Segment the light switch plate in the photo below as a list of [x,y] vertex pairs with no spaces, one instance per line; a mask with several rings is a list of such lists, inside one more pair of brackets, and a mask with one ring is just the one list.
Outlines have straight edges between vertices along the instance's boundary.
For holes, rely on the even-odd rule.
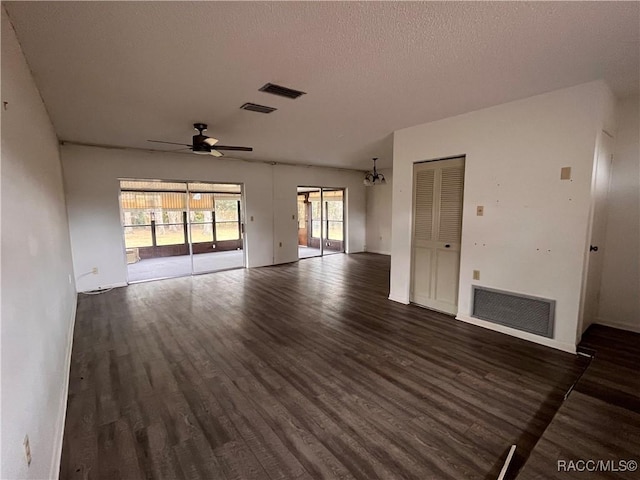
[[570,180],[571,178],[571,167],[563,167],[561,168],[561,172],[560,179],[563,180]]
[[484,212],[484,207],[482,206],[477,206],[477,216],[483,216]]

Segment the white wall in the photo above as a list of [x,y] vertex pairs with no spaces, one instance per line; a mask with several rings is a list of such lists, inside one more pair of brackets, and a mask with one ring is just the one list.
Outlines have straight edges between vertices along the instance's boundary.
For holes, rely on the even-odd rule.
[[608,218],[598,323],[614,326],[640,332],[640,138],[640,98],[633,96],[620,100],[617,109],[618,117],[614,159],[608,205]]
[[[365,236],[365,195],[361,172],[325,168],[273,165],[239,160],[187,154],[175,154],[64,145],[62,155],[74,267],[79,292],[125,284],[127,277],[118,199],[120,178],[208,181],[237,183],[244,184],[245,200],[247,266],[256,267],[297,260],[297,220],[290,216],[297,215],[296,190],[297,185],[311,185],[347,188],[347,210],[348,232],[346,250],[350,253],[363,251]],[[95,266],[99,269],[97,276],[90,273]]]
[[[591,179],[597,134],[604,126],[611,95],[604,82],[593,82],[398,131],[394,135],[391,299],[408,304],[410,291],[411,249],[412,169],[414,162],[462,155],[466,156],[458,319],[569,351],[574,351],[579,316],[587,233],[589,224]],[[471,318],[470,305],[472,284],[556,300],[556,322],[553,340]],[[560,169],[566,165],[572,168],[572,181],[560,181]],[[477,205],[484,205],[484,217],[475,216]],[[480,270],[480,281],[472,281],[472,270]]]
[[366,251],[374,253],[389,255],[391,254],[391,230],[392,208],[393,174],[391,169],[378,170],[385,176],[386,184],[368,187],[366,191],[367,196],[366,227]]
[[[1,202],[2,209],[1,280],[2,303],[1,308],[1,416],[2,464],[0,468],[0,479],[34,479],[57,478],[67,396],[68,373],[76,295],[73,283],[68,229],[57,139],[5,11],[2,8],[2,102],[8,102],[6,111],[2,111],[1,147],[2,151]],[[33,463],[28,467],[25,459],[23,443],[25,435],[29,436]]]

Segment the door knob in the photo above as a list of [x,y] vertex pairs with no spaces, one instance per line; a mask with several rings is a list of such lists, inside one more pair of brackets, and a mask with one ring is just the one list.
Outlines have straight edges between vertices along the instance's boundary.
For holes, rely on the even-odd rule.
[[591,245],[590,247],[590,251],[597,252],[598,250],[598,246],[595,246]]

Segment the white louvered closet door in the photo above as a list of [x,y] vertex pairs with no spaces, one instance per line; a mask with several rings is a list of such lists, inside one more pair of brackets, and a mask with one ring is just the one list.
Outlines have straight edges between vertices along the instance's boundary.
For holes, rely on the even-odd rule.
[[454,159],[422,163],[414,165],[414,206],[411,301],[422,306],[447,313],[456,314],[457,310],[463,195],[464,165],[464,157]]

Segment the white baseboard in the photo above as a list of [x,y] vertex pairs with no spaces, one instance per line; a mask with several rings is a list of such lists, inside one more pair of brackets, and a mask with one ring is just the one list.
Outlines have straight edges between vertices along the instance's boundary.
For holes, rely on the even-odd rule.
[[62,395],[60,399],[60,405],[55,430],[55,442],[51,461],[50,479],[59,479],[64,431],[66,419],[69,384],[73,339],[77,307],[77,293],[75,293],[69,329],[67,336],[67,349],[65,361],[64,383],[64,387]]
[[391,252],[390,251],[382,250],[372,250],[368,249],[367,248],[366,253],[372,253],[377,254],[390,256],[391,254]]
[[637,333],[640,333],[640,324],[635,325],[616,322],[607,321],[603,319],[598,318],[594,323],[601,325],[624,330]]
[[97,287],[90,289],[80,291],[79,293],[84,293],[93,291],[98,290],[103,290],[113,288],[125,287],[128,286],[128,282],[119,282],[115,283],[106,285],[101,285]]
[[576,353],[576,345],[574,344],[560,342],[556,340],[543,337],[501,325],[460,314],[457,314],[456,319],[464,322],[502,333],[546,346],[574,354]]
[[388,298],[393,301],[403,304],[408,305],[410,302],[409,298],[401,297],[391,294],[390,294]]

